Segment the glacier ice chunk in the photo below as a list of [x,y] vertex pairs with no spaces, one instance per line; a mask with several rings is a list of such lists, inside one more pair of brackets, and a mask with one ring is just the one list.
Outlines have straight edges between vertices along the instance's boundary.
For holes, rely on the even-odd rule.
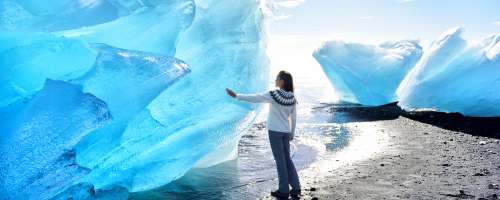
[[421,109],[438,111],[443,112],[458,112],[466,116],[487,117],[500,116],[500,108],[498,104],[500,100],[500,35],[493,35],[486,38],[481,42],[475,43],[463,39],[461,35],[464,30],[461,28],[456,28],[442,34],[440,38],[433,43],[428,51],[426,51],[422,58],[413,70],[412,69],[402,82],[398,89],[397,93],[400,99],[399,104],[404,110],[417,110]]
[[[2,163],[1,167],[10,168],[2,176],[1,193],[10,193],[7,199],[46,197],[63,198],[67,195],[78,197],[96,197],[104,191],[125,193],[152,189],[166,184],[180,177],[194,167],[206,167],[235,158],[238,140],[256,116],[259,106],[235,101],[225,94],[224,88],[230,87],[242,92],[261,92],[268,88],[268,60],[266,56],[262,12],[257,1],[251,0],[238,1],[226,0],[219,1],[205,0],[174,0],[168,1],[146,0],[106,0],[119,10],[118,14],[110,7],[111,14],[119,16],[115,19],[110,18],[101,22],[76,22],[66,27],[48,25],[45,14],[54,12],[69,5],[67,0],[51,2],[34,10],[29,6],[41,4],[32,0],[8,1],[17,5],[9,7],[21,11],[18,20],[11,11],[11,32],[0,32],[0,55],[7,59],[0,61],[7,63],[29,63],[14,71],[0,75],[2,84],[0,101],[6,102],[0,106],[0,133],[11,141],[16,140],[21,122],[41,122],[28,117],[46,116],[44,124],[57,135],[50,133],[48,140],[60,142],[58,134],[67,129],[75,138],[57,146],[48,152],[50,161],[39,160],[38,172],[34,177],[29,169],[29,162],[20,162],[19,173],[12,169],[18,165]],[[49,92],[52,100],[59,88],[70,87],[84,96],[91,96],[106,107],[107,118],[87,130],[75,121],[65,122],[64,118],[85,113],[85,107],[56,107],[51,104],[40,109],[38,96]],[[29,148],[41,152],[49,151],[46,140],[28,141],[19,151]],[[50,49],[66,49],[65,43],[81,44],[84,48],[76,48],[50,54]],[[25,52],[35,52],[44,58],[36,62],[27,57]],[[36,135],[42,132],[37,129],[25,128],[23,133]],[[84,55],[80,51],[89,53],[88,59],[67,60]],[[52,62],[55,54],[62,58],[62,63]],[[30,83],[29,92],[17,86]],[[18,158],[17,152],[13,152],[9,162]],[[78,7],[76,13],[91,11]],[[86,124],[93,116],[79,121]],[[72,98],[73,93],[67,91],[69,96],[59,99]],[[61,115],[43,115],[57,111]],[[28,31],[46,31],[49,33],[33,33]],[[49,64],[59,64],[57,68],[48,67]],[[40,73],[23,73],[43,69]],[[2,151],[11,151],[10,147],[2,147]],[[11,181],[13,177],[20,178],[19,182]],[[11,64],[1,66],[10,70]],[[46,78],[54,79],[47,82],[43,85]],[[76,100],[66,105],[78,104]],[[184,77],[189,72],[187,62],[192,71]],[[28,191],[27,196],[19,196]],[[24,116],[11,118],[11,115]],[[84,2],[102,2],[97,0]],[[13,190],[22,192],[14,194]],[[19,76],[24,78],[12,79]]]
[[194,18],[196,9],[193,0],[173,0],[171,1],[159,1],[155,6],[146,8],[127,16],[121,17],[115,20],[93,26],[85,27],[59,32],[58,34],[74,38],[82,38],[91,43],[104,43],[116,47],[126,49],[130,49],[147,52],[151,52],[164,55],[175,56],[176,43],[181,32],[190,26]]
[[94,95],[106,102],[113,117],[113,122],[106,126],[87,135],[78,145],[76,149],[77,155],[77,161],[80,165],[91,168],[98,164],[98,160],[119,143],[121,135],[124,131],[127,124],[137,115],[166,88],[190,71],[186,63],[178,59],[151,53],[114,48],[103,44],[96,44],[91,46],[99,52],[94,66],[84,75],[70,82],[83,86],[83,91]]
[[367,45],[356,43],[351,43],[340,41],[325,42],[324,45],[313,53],[313,55],[319,63],[334,87],[341,100],[353,103],[374,106],[395,102],[397,101],[396,89],[407,73],[411,70],[422,55],[422,48],[414,41],[406,41],[388,42],[377,46],[373,45]]
[[[0,143],[0,196],[10,199],[40,199],[50,197],[45,195],[56,192],[63,188],[64,184],[71,184],[75,177],[83,176],[87,172],[68,160],[73,146],[77,144],[81,138],[89,132],[103,125],[112,119],[105,102],[88,93],[83,93],[80,86],[61,81],[56,81],[48,79],[45,83],[42,90],[15,112],[10,112],[8,118],[4,118],[0,123],[0,132],[2,132]],[[1,109],[4,113],[7,109]]]
[[0,72],[0,107],[7,105],[21,98],[31,95],[42,87],[46,78],[61,80],[67,80],[78,77],[85,73],[95,63],[96,53],[94,50],[90,49],[86,42],[76,39],[69,39],[49,34],[31,34],[11,32],[0,32]]
[[[135,117],[163,90],[181,77],[187,74],[189,70],[184,62],[174,58],[150,53],[120,49],[102,44],[94,44],[89,48],[98,53],[93,66],[85,74],[66,82],[47,80],[42,90],[37,92],[33,97],[29,97],[0,108],[0,124],[2,160],[2,183],[0,190],[10,199],[39,197],[43,196],[50,197],[84,178],[93,169],[89,168],[82,168],[85,164],[77,165],[80,158],[88,158],[90,163],[98,163],[100,155],[104,155],[120,141],[120,137],[129,121]],[[89,110],[92,105],[96,106],[98,111]],[[147,148],[142,146],[143,151]]]
[[4,0],[0,2],[0,31],[52,31],[72,29],[81,27],[94,25],[110,21],[116,19],[121,15],[127,14],[127,10],[118,4],[105,0],[88,0],[82,1],[68,0],[48,1],[26,0]]
[[114,119],[129,119],[135,115],[140,111],[162,91],[178,79],[191,71],[186,63],[176,58],[145,52],[115,48],[104,44],[93,44],[92,46],[98,53],[95,63],[89,71],[84,75],[72,80],[72,82],[83,86],[83,91],[90,93],[105,101],[110,109]]
[[[260,106],[236,102],[225,95],[213,91],[220,91],[224,94],[224,88],[229,87],[242,92],[260,92],[266,90],[268,85],[269,63],[265,50],[266,44],[263,27],[264,23],[264,17],[259,2],[251,1],[239,1],[235,3],[228,0],[223,1],[197,1],[197,17],[190,28],[183,35],[179,41],[176,56],[190,64],[193,70],[191,76],[163,92],[161,101],[154,101],[149,107],[154,117],[163,123],[172,123],[172,119],[177,119],[182,116],[172,111],[177,107],[188,112],[192,113],[190,121],[196,121],[200,119],[213,117],[221,127],[215,126],[208,122],[201,120],[197,134],[208,134],[217,139],[212,144],[212,150],[196,163],[194,167],[208,167],[235,158],[237,145],[242,132],[254,118],[256,114],[255,109]],[[183,94],[176,98],[164,98],[178,93]],[[186,86],[194,89],[195,93],[183,90]],[[218,18],[210,17],[221,13],[225,13]],[[171,104],[176,105],[176,107],[166,106]],[[214,116],[208,113],[219,113]],[[184,105],[180,102],[189,102]],[[227,9],[230,4],[232,9]]]
[[93,170],[81,181],[92,183],[96,190],[119,186],[133,192],[151,189],[168,183],[180,177],[193,167],[206,167],[234,158],[238,139],[256,115],[257,106],[234,101],[225,94],[224,87],[232,87],[244,92],[254,92],[266,90],[268,81],[268,61],[265,52],[265,43],[261,29],[262,17],[256,1],[226,1],[208,1],[196,6],[197,15],[192,25],[183,34],[177,46],[176,56],[190,64],[191,73],[168,87],[131,121],[127,125],[117,146],[101,157],[87,160]]

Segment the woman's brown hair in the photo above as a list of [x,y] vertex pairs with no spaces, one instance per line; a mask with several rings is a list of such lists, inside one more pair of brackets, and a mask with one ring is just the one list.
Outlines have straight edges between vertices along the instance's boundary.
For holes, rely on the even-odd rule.
[[289,72],[285,71],[280,71],[278,74],[278,78],[282,80],[283,80],[284,84],[283,89],[286,91],[290,92],[294,92],[294,87],[292,75]]

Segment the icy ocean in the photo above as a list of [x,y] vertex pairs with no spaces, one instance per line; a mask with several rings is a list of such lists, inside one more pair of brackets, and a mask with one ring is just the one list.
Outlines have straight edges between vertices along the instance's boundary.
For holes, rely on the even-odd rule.
[[[341,125],[352,120],[349,116],[316,111],[321,107],[339,100],[370,106],[377,106],[399,101],[398,105],[407,110],[429,110],[460,113],[466,116],[483,117],[500,116],[500,35],[493,35],[476,44],[463,39],[461,28],[449,30],[435,40],[429,48],[422,48],[418,42],[410,40],[388,42],[378,45],[333,41],[297,48],[281,41],[271,41],[266,35],[266,21],[271,11],[269,1],[239,0],[65,0],[48,1],[26,0],[0,0],[0,199],[165,199],[254,199],[265,195],[277,184],[276,175],[265,128],[266,106],[238,102],[226,95],[224,89],[229,87],[240,93],[262,92],[273,87],[275,75],[284,66],[294,74],[299,104],[297,137],[292,144],[293,159],[299,169],[305,169],[319,159],[346,146],[350,140],[350,132]],[[277,49],[291,49],[285,57]],[[435,85],[448,85],[437,91]],[[295,60],[298,56],[309,59]]]

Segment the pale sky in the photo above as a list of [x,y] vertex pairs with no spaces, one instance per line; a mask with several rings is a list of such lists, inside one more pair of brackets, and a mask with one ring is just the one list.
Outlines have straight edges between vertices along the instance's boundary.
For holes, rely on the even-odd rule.
[[424,47],[439,36],[443,32],[454,27],[460,26],[465,28],[465,37],[474,40],[478,40],[492,33],[500,33],[500,0],[278,0],[282,20],[270,22],[268,31],[270,38],[278,36],[299,36],[324,40],[333,39],[340,39],[357,42],[378,43],[389,40],[412,39],[420,39]]

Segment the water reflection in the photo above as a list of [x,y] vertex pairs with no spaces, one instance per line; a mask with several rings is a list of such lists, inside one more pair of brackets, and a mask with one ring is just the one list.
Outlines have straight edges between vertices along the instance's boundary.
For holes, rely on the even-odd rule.
[[[266,130],[260,130],[252,129],[248,134],[243,136],[239,144],[238,155],[237,159],[207,168],[193,169],[181,178],[163,187],[153,190],[131,194],[131,199],[254,199],[268,194],[277,184],[277,179],[275,165],[269,146]],[[317,147],[313,146],[304,142],[299,137],[291,144],[292,158],[298,170],[305,168],[315,161],[319,152]]]

